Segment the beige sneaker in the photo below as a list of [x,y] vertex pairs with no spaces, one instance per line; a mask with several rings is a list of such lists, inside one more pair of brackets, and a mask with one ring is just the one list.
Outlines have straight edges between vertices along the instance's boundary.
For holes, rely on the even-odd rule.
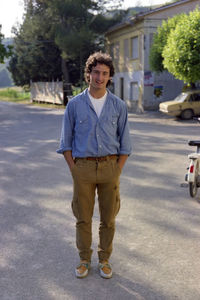
[[99,262],[98,266],[100,273],[101,277],[106,279],[110,279],[112,276],[112,268],[108,261],[104,261],[100,263]]
[[81,261],[80,263],[75,270],[75,274],[77,278],[85,278],[88,274],[90,267],[90,263],[86,261]]

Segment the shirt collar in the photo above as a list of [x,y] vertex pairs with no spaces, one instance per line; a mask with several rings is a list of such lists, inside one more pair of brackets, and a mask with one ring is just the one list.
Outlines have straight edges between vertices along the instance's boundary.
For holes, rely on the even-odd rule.
[[[94,108],[88,94],[88,88],[87,88],[83,91],[82,95],[84,96],[82,97],[83,101],[84,101],[90,106],[93,111],[94,109]],[[110,92],[107,88],[106,91],[107,89],[107,95],[104,106],[102,112],[105,110],[105,106],[107,105],[108,97],[109,99]],[[102,115],[103,114],[101,114],[100,119]]]
[[[90,105],[92,106],[92,104],[89,98],[88,94],[89,92],[87,87],[83,92],[83,97],[84,95],[83,99],[86,99],[86,102]],[[107,89],[106,88],[107,92],[107,99],[108,97],[110,93],[111,92]]]

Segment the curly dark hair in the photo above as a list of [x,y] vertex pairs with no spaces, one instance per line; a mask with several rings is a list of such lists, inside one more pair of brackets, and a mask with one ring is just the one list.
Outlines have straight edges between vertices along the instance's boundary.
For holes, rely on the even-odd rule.
[[[92,71],[92,67],[94,67],[98,64],[96,63],[103,64],[104,64],[109,67],[110,71],[110,77],[113,77],[115,72],[111,56],[108,54],[100,52],[96,52],[89,56],[89,57],[86,62],[84,75],[85,79],[86,82],[89,83],[89,76]],[[107,87],[111,82],[111,80],[109,80],[107,84]]]

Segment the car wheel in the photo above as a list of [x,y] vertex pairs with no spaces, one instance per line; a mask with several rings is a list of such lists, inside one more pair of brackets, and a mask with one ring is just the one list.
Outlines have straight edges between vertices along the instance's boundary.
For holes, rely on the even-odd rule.
[[181,118],[185,120],[187,120],[192,119],[193,115],[194,115],[193,110],[189,109],[185,109],[187,110],[183,110],[181,114]]

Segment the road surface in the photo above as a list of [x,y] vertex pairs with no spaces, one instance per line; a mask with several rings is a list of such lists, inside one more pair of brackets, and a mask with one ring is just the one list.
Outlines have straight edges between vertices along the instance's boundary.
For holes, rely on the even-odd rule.
[[87,300],[100,299],[173,300],[200,300],[200,202],[199,193],[196,199],[190,199],[187,187],[181,187],[188,163],[187,155],[193,150],[187,144],[188,139],[200,137],[200,126],[193,121],[182,121],[167,117],[157,112],[147,112],[143,114],[129,114],[130,126],[134,152],[128,160],[121,176],[121,209],[117,219],[117,227],[112,258],[114,276],[109,280],[101,279],[97,271],[98,217],[98,205],[95,206],[93,225],[93,252],[92,268],[87,278],[80,280],[74,277],[74,268],[79,261],[75,244],[75,221],[71,211],[72,180],[63,156],[56,153],[59,142],[63,110],[41,108],[10,103],[0,102],[0,247],[0,300]]

